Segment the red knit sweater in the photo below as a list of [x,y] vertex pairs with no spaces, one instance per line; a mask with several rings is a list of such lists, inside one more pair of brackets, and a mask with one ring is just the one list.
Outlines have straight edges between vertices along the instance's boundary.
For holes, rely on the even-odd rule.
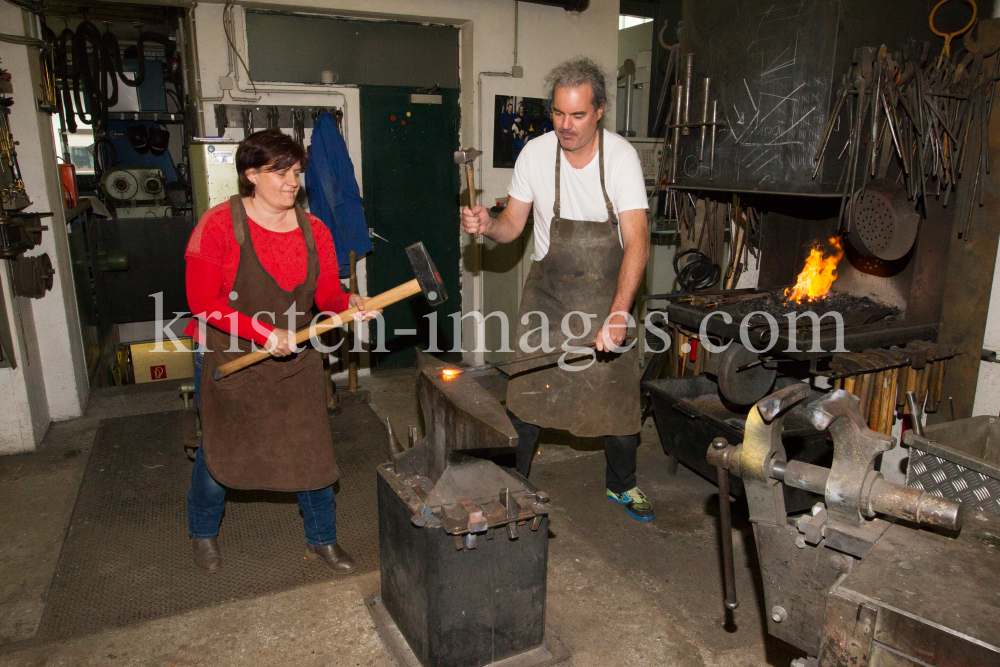
[[[274,327],[261,320],[254,329],[251,316],[233,309],[228,304],[240,261],[240,247],[236,240],[228,202],[224,202],[205,212],[192,234],[186,250],[186,284],[189,307],[196,318],[207,321],[211,326],[263,345]],[[285,232],[271,232],[249,219],[251,241],[264,269],[273,276],[281,288],[290,291],[305,280],[307,273],[307,253],[301,229]],[[320,270],[314,302],[323,312],[336,313],[348,309],[349,295],[344,293],[339,278],[339,270],[332,234],[319,218],[309,215],[320,263]],[[184,332],[202,344],[197,319],[193,319]],[[232,313],[236,313],[236,331],[232,332]]]

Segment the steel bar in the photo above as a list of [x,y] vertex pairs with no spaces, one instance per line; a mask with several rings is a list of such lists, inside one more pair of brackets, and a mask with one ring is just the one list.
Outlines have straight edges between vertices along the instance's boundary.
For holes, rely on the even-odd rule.
[[[735,582],[735,572],[733,555],[732,530],[728,469],[721,465],[716,467],[718,478],[718,484],[720,507],[720,527],[725,586],[725,607],[730,610],[735,610],[738,606]],[[712,443],[713,449],[717,451],[725,450],[729,445],[724,438],[716,438]]]
[[708,130],[707,121],[708,123],[708,112],[711,77],[705,77],[703,80],[703,92],[701,123],[701,131],[699,157],[699,162],[703,163],[704,159],[706,134]]
[[712,131],[710,146],[709,177],[711,181],[714,177],[714,162],[716,146],[716,129],[718,106],[718,100],[713,100],[712,105]]

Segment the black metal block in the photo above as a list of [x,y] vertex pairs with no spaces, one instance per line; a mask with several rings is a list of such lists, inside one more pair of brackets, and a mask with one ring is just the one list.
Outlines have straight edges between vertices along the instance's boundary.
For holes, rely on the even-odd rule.
[[420,662],[427,667],[479,667],[540,647],[544,641],[545,619],[548,518],[543,516],[537,530],[531,530],[528,524],[517,527],[518,538],[512,541],[505,530],[476,535],[475,548],[456,548],[456,537],[439,528],[418,527],[411,523],[411,511],[380,473],[378,479],[378,498],[381,580],[381,595],[384,606]]

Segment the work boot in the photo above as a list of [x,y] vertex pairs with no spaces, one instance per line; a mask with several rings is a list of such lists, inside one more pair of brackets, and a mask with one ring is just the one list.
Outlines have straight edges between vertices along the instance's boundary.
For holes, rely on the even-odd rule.
[[203,570],[207,572],[214,572],[220,568],[222,560],[220,551],[216,538],[192,538],[193,554],[196,565]]
[[631,517],[640,521],[651,521],[654,517],[653,508],[647,499],[637,487],[632,487],[634,488],[621,494],[614,493],[610,490],[606,490],[607,497],[615,502],[624,505],[627,513]]
[[356,569],[356,565],[350,555],[338,544],[327,545],[319,546],[307,544],[307,556],[313,559],[320,558],[333,570],[335,574],[342,575],[351,573]]

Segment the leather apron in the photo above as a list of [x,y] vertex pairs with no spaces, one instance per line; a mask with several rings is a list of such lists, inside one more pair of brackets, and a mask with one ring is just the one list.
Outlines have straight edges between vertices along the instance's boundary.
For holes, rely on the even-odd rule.
[[[560,170],[562,150],[557,141],[554,213],[550,229],[550,246],[543,260],[533,263],[526,281],[519,310],[514,360],[534,353],[521,350],[521,339],[527,332],[526,346],[537,349],[543,340],[539,315],[532,315],[526,325],[522,320],[528,312],[541,311],[547,315],[549,344],[556,349],[568,341],[570,345],[586,345],[593,341],[608,316],[616,290],[624,252],[618,236],[618,220],[605,186],[604,133],[601,129],[598,154],[601,186],[608,213],[607,221],[572,220],[560,217]],[[521,420],[543,427],[567,430],[580,437],[633,435],[640,430],[639,344],[623,354],[597,353],[597,360],[585,370],[570,371],[562,368],[550,358],[513,365],[506,406]],[[567,337],[562,328],[563,316],[574,311],[596,315],[586,335],[576,338]],[[585,329],[581,316],[573,315],[567,330],[579,333]],[[569,361],[572,366],[583,366],[594,358],[590,356],[579,362]],[[582,353],[567,355],[567,360],[583,357]]]
[[[208,326],[201,385],[201,405],[204,456],[209,472],[220,484],[232,488],[296,492],[327,487],[339,478],[329,421],[321,355],[312,347],[283,358],[269,358],[217,381],[212,378],[212,369],[251,351],[251,342]],[[308,324],[320,270],[318,254],[307,214],[296,204],[296,217],[306,245],[308,270],[305,281],[290,291],[283,290],[261,264],[252,242],[246,212],[239,195],[229,199],[235,237],[240,246],[240,259],[233,290],[238,297],[229,301],[229,306],[252,317],[256,313],[274,313],[278,326],[296,330]],[[287,311],[294,305],[295,321],[289,325]]]

